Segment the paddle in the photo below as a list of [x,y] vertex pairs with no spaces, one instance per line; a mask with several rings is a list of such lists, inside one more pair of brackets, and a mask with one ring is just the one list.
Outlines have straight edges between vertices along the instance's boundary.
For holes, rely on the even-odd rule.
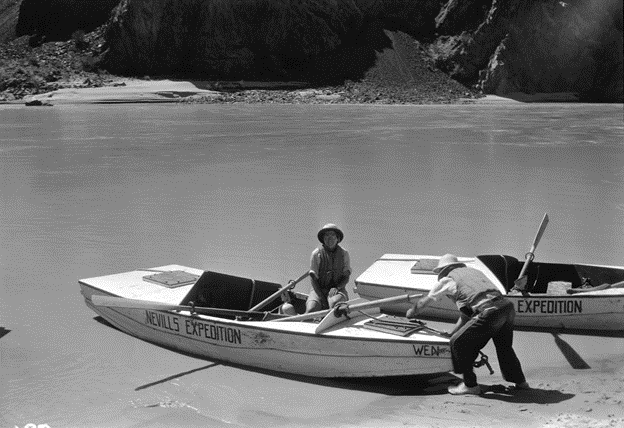
[[523,292],[524,294],[526,291],[526,284],[519,284],[518,282],[525,274],[531,261],[534,259],[534,253],[548,223],[549,220],[547,212],[543,218],[534,240],[530,250],[526,255],[526,259],[518,277],[514,282],[514,288]]
[[[324,317],[315,329],[315,333],[318,334],[340,323],[349,319],[343,312],[336,309],[340,306],[338,305]],[[373,308],[368,308],[367,313],[370,315],[380,312],[379,307]]]
[[285,286],[268,297],[256,305],[249,309],[250,312],[257,311],[261,308],[265,306],[274,300],[285,292],[291,289],[298,283],[304,279],[309,275],[309,271],[308,271],[295,280],[290,282]]
[[94,295],[91,298],[92,303],[97,306],[130,308],[163,311],[171,310],[195,312],[199,314],[219,316],[238,316],[247,317],[254,315],[261,319],[265,319],[268,313],[264,312],[256,312],[217,308],[197,307],[191,306],[177,305],[158,302],[124,298],[112,296]]
[[423,295],[421,294],[414,294],[410,295],[406,294],[362,303],[354,304],[342,304],[333,308],[304,314],[281,318],[275,320],[276,322],[287,321],[299,321],[317,318],[318,317],[323,317],[332,312],[337,310],[341,315],[350,313],[350,311],[368,308],[378,307],[386,303],[390,303],[404,301],[409,302],[414,299]]
[[595,287],[587,288],[580,288],[568,289],[566,290],[568,294],[575,294],[588,292],[604,290],[612,288],[624,288],[624,281],[623,281],[612,284],[606,283]]

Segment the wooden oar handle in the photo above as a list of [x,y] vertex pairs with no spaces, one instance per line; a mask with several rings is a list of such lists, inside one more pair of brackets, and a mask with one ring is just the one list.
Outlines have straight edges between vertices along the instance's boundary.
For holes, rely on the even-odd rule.
[[539,243],[547,225],[549,221],[548,213],[545,213],[532,245],[530,250],[525,257],[527,258],[518,277],[521,278],[525,274],[529,264],[534,258],[534,253]]
[[[386,303],[390,303],[404,301],[410,302],[414,299],[422,296],[422,294],[415,294],[409,295],[405,295],[395,296],[377,300],[350,305],[344,304],[341,310],[349,313],[354,310],[376,307],[378,307]],[[275,321],[299,321],[323,317],[337,308],[328,309],[304,314],[281,318]]]
[[575,288],[568,289],[566,290],[567,294],[574,294],[587,292],[598,291],[607,289],[611,288],[611,284],[606,283],[601,285],[589,288]]
[[196,312],[194,313],[215,316],[240,316],[245,317],[254,316],[259,319],[265,319],[268,313],[258,312],[253,312],[229,309],[200,307],[196,307],[189,305],[176,305],[172,304],[134,299],[130,299],[113,296],[93,295],[90,300],[93,305],[107,307],[115,307],[150,310],[161,311],[171,311],[169,310]]
[[532,252],[530,252],[525,255],[525,262],[518,276],[518,278],[520,278],[524,276],[527,270],[529,265],[532,261],[534,258],[534,253]]
[[249,310],[250,312],[254,311],[258,311],[258,310],[274,300],[282,294],[287,291],[293,288],[296,284],[304,279],[309,275],[309,271],[308,271],[302,275],[294,281],[290,282],[285,286],[268,297],[250,309]]

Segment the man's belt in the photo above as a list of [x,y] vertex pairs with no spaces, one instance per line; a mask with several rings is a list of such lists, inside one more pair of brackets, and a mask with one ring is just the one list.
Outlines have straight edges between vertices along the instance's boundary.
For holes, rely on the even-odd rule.
[[501,294],[498,294],[487,297],[486,299],[482,300],[472,307],[472,309],[475,314],[483,312],[487,309],[493,307],[497,303],[504,300],[504,296],[500,295]]

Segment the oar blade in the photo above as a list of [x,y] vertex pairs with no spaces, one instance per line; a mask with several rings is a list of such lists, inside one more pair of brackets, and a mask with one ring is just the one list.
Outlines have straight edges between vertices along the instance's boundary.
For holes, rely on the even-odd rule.
[[544,232],[549,221],[549,218],[547,213],[545,213],[541,224],[536,235],[533,245],[536,248]]
[[[371,301],[367,301],[363,303],[352,303],[352,301],[347,302],[344,309],[347,313],[353,310],[361,310],[367,308],[371,308],[380,307],[388,303],[394,303],[402,301],[410,302],[417,298],[422,297],[422,294],[415,294],[409,295],[400,295]],[[277,321],[287,322],[296,321],[302,321],[316,318],[325,317],[329,312],[334,311],[331,309],[328,309],[320,311],[305,314],[286,317],[276,320]],[[358,298],[356,301],[362,300]]]
[[[545,213],[532,245],[528,253],[524,264],[520,272],[516,281],[524,276],[526,272],[531,261],[533,260],[534,254],[541,238],[549,221],[548,213]],[[522,291],[526,291],[524,287],[516,282],[514,288]]]
[[[321,321],[318,325],[315,330],[315,334],[321,333],[331,328],[352,318],[348,316],[341,312],[338,315],[335,310],[331,310]],[[373,307],[371,308],[363,309],[359,311],[368,315],[378,314],[380,311],[380,307]]]
[[331,310],[321,321],[317,326],[314,333],[318,334],[331,327],[342,322],[348,318],[341,313],[337,315],[336,310]]

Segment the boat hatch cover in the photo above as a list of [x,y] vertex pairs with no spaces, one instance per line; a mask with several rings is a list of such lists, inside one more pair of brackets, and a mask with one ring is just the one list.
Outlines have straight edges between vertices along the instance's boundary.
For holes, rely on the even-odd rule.
[[411,273],[429,273],[433,274],[433,269],[437,267],[439,260],[437,259],[420,259],[413,265],[411,269]]
[[391,316],[388,316],[383,319],[373,319],[363,324],[363,328],[392,334],[405,337],[417,331],[424,333],[430,333],[423,324],[410,322],[405,319]]
[[194,274],[179,270],[175,270],[173,271],[169,271],[148,275],[143,277],[144,280],[150,282],[158,284],[168,288],[174,288],[186,285],[194,284],[198,280],[199,276]]

